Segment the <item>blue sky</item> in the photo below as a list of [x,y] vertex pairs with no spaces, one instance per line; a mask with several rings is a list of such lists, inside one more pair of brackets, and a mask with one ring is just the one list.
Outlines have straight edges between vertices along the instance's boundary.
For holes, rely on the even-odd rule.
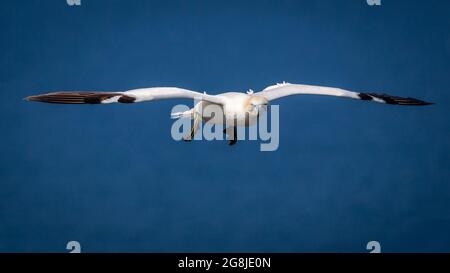
[[[450,93],[450,16],[450,4],[446,1],[382,1],[381,7],[368,6],[364,0],[340,1],[153,1],[83,0],[80,7],[69,7],[64,0],[7,0],[0,5],[0,88],[2,96],[0,103],[0,252],[64,252],[67,241],[77,240],[86,252],[364,252],[367,241],[378,240],[384,252],[450,252]],[[394,95],[415,97],[437,103],[429,107],[402,107],[328,97],[302,96],[280,99],[280,147],[276,152],[261,153],[257,141],[241,142],[232,147],[217,141],[175,142],[170,136],[172,106],[190,101],[177,100],[129,105],[72,106],[31,103],[22,100],[24,96],[56,90],[123,90],[140,87],[173,86],[210,92],[258,90],[280,81],[340,87],[352,90],[386,92]]]

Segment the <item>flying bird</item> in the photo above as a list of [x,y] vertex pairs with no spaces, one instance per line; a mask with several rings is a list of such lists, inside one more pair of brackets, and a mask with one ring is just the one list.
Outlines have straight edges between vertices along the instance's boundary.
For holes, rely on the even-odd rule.
[[[224,133],[228,135],[229,145],[234,145],[237,140],[237,131],[236,126],[249,126],[255,123],[259,114],[263,112],[271,101],[284,97],[294,95],[318,95],[333,96],[395,105],[422,106],[433,104],[415,98],[394,96],[386,94],[363,92],[354,92],[338,88],[288,83],[284,82],[269,86],[261,91],[256,93],[251,90],[247,92],[228,92],[214,95],[173,87],[157,87],[136,89],[120,92],[81,92],[77,91],[71,92],[55,92],[26,97],[25,100],[49,103],[66,104],[85,104],[134,103],[166,99],[194,99],[196,103],[193,108],[184,112],[172,113],[172,118],[189,118],[193,120],[193,125],[189,134],[183,139],[187,141],[192,140],[202,122],[208,122],[213,124],[232,125],[224,129]],[[212,105],[219,108],[224,115],[220,117],[207,115],[201,110]]]

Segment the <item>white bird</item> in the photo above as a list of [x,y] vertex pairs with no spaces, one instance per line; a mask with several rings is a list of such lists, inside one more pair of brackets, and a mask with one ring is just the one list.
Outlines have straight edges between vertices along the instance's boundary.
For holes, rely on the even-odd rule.
[[[235,92],[228,92],[215,95],[209,95],[204,92],[197,92],[185,89],[173,87],[157,87],[136,89],[120,92],[56,92],[27,97],[26,100],[50,103],[69,104],[97,104],[120,103],[133,103],[165,99],[177,99],[181,98],[194,99],[196,102],[193,108],[188,111],[172,114],[172,118],[188,117],[194,120],[194,125],[189,136],[184,137],[188,141],[193,138],[201,122],[218,123],[225,125],[232,124],[232,126],[225,129],[224,131],[229,137],[231,146],[236,143],[236,126],[249,126],[255,123],[259,114],[265,109],[270,102],[279,98],[288,96],[305,94],[310,95],[319,95],[334,96],[397,105],[421,106],[433,104],[424,101],[408,97],[406,98],[377,93],[355,92],[337,88],[296,84],[292,84],[284,82],[275,85],[269,86],[259,92],[254,92],[250,89],[247,93]],[[219,107],[223,113],[223,117],[207,115],[201,110],[211,105]]]

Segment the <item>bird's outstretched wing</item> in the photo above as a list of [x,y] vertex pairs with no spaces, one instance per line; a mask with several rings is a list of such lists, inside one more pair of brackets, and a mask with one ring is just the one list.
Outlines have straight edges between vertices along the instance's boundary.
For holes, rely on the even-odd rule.
[[184,89],[172,87],[157,87],[153,88],[149,88],[135,89],[122,92],[56,92],[26,97],[25,100],[50,103],[69,104],[102,104],[119,102],[120,103],[131,103],[167,99],[185,98],[199,100],[203,100],[218,104],[223,104],[223,101],[220,97],[216,96]]
[[385,94],[373,93],[353,92],[338,88],[296,84],[282,83],[265,88],[264,90],[254,94],[257,95],[261,95],[270,101],[287,96],[304,94],[313,95],[325,95],[364,100],[397,105],[405,105],[420,106],[434,104],[427,102],[418,99],[393,96]]

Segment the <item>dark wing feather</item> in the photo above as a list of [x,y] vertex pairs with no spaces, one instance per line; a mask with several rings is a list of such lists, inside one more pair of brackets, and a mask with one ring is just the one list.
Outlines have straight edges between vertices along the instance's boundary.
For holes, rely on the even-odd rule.
[[107,99],[118,96],[122,96],[122,93],[108,92],[56,92],[52,93],[26,97],[26,100],[50,103],[69,104],[98,104]]
[[379,99],[383,101],[388,104],[399,105],[421,106],[430,105],[434,103],[432,103],[413,98],[407,97],[402,97],[394,96],[386,94],[370,93],[359,93],[358,95],[361,100],[372,100],[375,98]]

